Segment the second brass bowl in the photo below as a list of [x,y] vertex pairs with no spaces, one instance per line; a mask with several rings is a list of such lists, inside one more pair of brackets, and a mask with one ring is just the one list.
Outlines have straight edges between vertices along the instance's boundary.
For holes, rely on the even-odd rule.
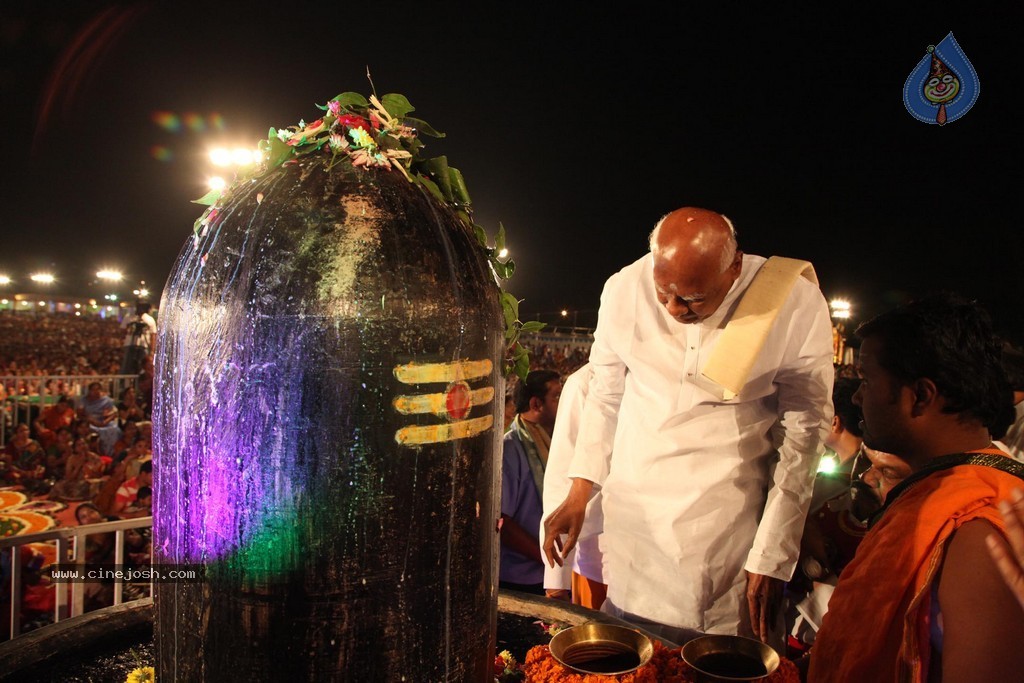
[[690,641],[683,646],[681,654],[683,660],[695,670],[695,680],[701,683],[710,683],[748,681],[758,681],[774,672],[780,663],[780,657],[774,649],[759,641],[739,636],[725,635],[708,635]]

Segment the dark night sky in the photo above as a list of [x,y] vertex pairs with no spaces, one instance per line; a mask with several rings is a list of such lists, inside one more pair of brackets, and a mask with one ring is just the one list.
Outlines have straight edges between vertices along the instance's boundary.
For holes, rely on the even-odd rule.
[[[823,4],[777,7],[723,3],[697,10],[688,3],[626,3],[604,10],[526,3],[329,3],[247,3],[242,10],[220,3],[1,2],[0,9],[2,159],[0,270],[22,283],[34,267],[54,267],[69,294],[98,288],[83,281],[101,265],[119,265],[133,278],[162,284],[201,207],[188,201],[205,193],[206,149],[219,143],[254,144],[269,128],[317,118],[316,106],[344,90],[369,91],[364,72],[369,65],[379,93],[402,92],[446,139],[427,143],[465,173],[480,223],[491,229],[504,222],[519,270],[510,287],[522,299],[526,316],[550,320],[559,308],[579,311],[579,323],[592,322],[604,279],[646,251],[646,234],[660,215],[679,206],[697,204],[731,216],[745,251],[812,259],[827,297],[850,297],[860,319],[928,289],[950,288],[986,302],[1003,331],[1024,342],[1024,282],[1019,275],[1024,246],[1017,210],[1020,196],[1024,78],[1020,74],[1022,12],[1015,3],[940,5],[922,2],[907,10],[823,9]],[[951,30],[978,71],[982,94],[970,113],[943,128],[912,119],[902,104],[902,85],[928,46]],[[222,115],[224,131],[168,133],[151,120],[155,111]],[[150,153],[154,145],[167,146],[174,159],[159,162]]]

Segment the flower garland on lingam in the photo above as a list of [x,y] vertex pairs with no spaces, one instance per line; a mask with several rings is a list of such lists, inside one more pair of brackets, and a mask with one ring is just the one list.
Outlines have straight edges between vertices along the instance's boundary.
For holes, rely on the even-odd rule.
[[487,232],[473,220],[471,199],[464,179],[459,169],[449,166],[445,156],[426,158],[421,135],[439,138],[446,136],[421,119],[410,116],[415,109],[404,95],[393,93],[378,98],[374,93],[367,98],[356,92],[345,92],[318,107],[324,114],[312,122],[299,121],[298,125],[279,129],[270,128],[268,138],[259,143],[260,160],[241,168],[230,187],[211,191],[195,202],[209,206],[194,226],[197,240],[217,218],[219,207],[233,190],[282,165],[293,163],[300,157],[313,154],[323,154],[329,169],[338,166],[358,172],[397,172],[452,209],[459,218],[474,234],[490,264],[499,286],[500,298],[506,329],[506,373],[513,371],[524,380],[529,370],[528,350],[519,342],[521,333],[538,331],[544,327],[544,323],[519,321],[519,300],[504,288],[502,282],[510,278],[515,270],[514,260],[501,256],[505,246],[505,229],[500,223],[493,245],[489,244]]

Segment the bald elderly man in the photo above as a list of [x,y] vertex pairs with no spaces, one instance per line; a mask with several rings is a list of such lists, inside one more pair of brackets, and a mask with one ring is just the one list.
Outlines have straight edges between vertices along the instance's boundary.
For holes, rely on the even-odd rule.
[[731,222],[717,212],[685,207],[666,215],[652,231],[649,253],[611,277],[605,284],[590,362],[594,372],[569,475],[574,480],[566,499],[544,520],[544,549],[549,563],[555,563],[576,544],[587,501],[598,487],[602,491],[608,592],[605,610],[681,643],[701,633],[740,634],[768,639],[784,582],[790,578],[799,556],[799,544],[819,455],[831,417],[832,340],[829,310],[820,290],[809,280],[797,277],[754,360],[745,384],[734,398],[701,373],[747,289],[766,259],[739,252]]

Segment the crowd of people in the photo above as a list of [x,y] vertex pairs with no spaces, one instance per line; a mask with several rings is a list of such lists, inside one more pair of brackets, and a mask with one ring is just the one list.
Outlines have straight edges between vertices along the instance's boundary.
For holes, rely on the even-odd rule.
[[[152,515],[152,428],[150,417],[152,363],[147,353],[137,353],[144,343],[147,352],[154,326],[151,317],[141,325],[145,330],[131,329],[131,319],[122,322],[49,313],[0,314],[0,372],[5,378],[0,384],[3,438],[0,448],[0,487],[14,487],[38,500],[58,501],[72,507],[78,525]],[[55,587],[41,570],[38,554],[28,547],[22,547],[23,589],[23,632],[52,620]],[[85,558],[88,567],[115,562],[114,532],[86,535]],[[149,562],[150,530],[126,530],[123,553],[126,565],[140,566]],[[113,604],[113,584],[107,580],[86,583],[85,606],[89,609]],[[124,586],[126,599],[141,597],[148,587]],[[114,397],[109,393],[121,386]]]
[[[7,310],[0,315],[0,375],[27,377],[54,375],[110,375],[119,374],[123,357],[123,343],[124,331],[117,320],[94,317],[79,317],[58,313],[16,313]],[[15,387],[7,387],[8,392],[24,395],[55,395],[63,393],[69,388],[60,386],[40,386],[27,381]]]
[[77,402],[67,396],[58,396],[53,404],[41,410],[31,424],[19,423],[0,453],[0,485],[19,485],[32,494],[66,502],[91,500],[113,479],[130,474],[151,457],[152,438],[148,404],[140,402],[133,387],[124,388],[116,402],[108,396],[101,381],[89,383],[86,393]]

